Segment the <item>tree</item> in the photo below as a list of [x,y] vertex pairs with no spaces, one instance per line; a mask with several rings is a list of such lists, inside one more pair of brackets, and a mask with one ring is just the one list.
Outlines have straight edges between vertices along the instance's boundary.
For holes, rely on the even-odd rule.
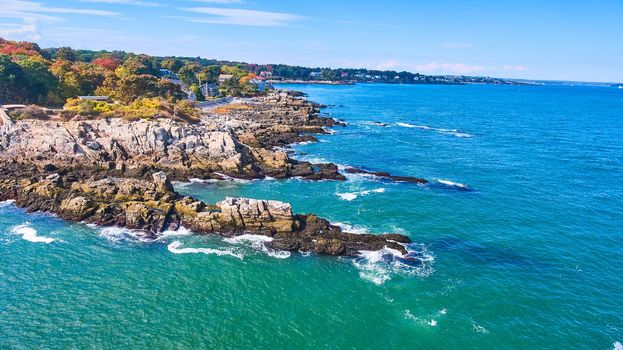
[[239,78],[233,77],[229,79],[228,79],[221,83],[219,87],[219,93],[224,96],[231,96],[238,97],[242,95],[242,93],[240,85]]
[[78,56],[77,52],[69,47],[60,47],[56,52],[55,57],[56,59],[65,60],[67,61],[74,62],[78,60]]
[[210,65],[212,66],[205,67],[200,70],[196,75],[199,80],[203,83],[216,83],[221,70],[221,66],[215,65]]
[[184,65],[182,61],[176,58],[165,58],[160,64],[161,68],[168,69],[176,73],[181,69]]
[[114,71],[120,79],[128,75],[134,75],[149,74],[154,75],[157,73],[155,69],[152,61],[152,57],[145,55],[138,55],[129,57]]
[[14,63],[8,55],[0,55],[0,104],[17,103],[22,103],[26,102],[26,79],[22,69],[18,64]]
[[178,72],[179,79],[186,84],[189,85],[194,83],[197,82],[197,78],[196,73],[200,68],[197,64],[191,63],[182,67]]
[[195,94],[197,102],[198,101],[205,101],[205,97],[202,92],[198,84],[193,84],[189,86],[189,89]]
[[29,56],[21,59],[16,62],[21,68],[24,74],[26,91],[26,98],[29,102],[33,102],[41,104],[48,104],[48,94],[58,88],[58,81],[49,70],[48,62],[39,56]]
[[118,62],[120,61],[115,58],[110,56],[103,56],[105,57],[101,57],[94,59],[91,63],[94,65],[96,65],[113,71],[118,67],[120,63]]

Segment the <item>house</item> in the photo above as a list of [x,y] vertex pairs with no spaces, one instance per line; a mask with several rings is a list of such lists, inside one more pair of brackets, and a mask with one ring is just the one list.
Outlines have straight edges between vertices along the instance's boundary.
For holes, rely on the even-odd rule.
[[272,76],[272,72],[266,71],[262,71],[261,73],[260,71],[260,76],[263,78],[271,78]]
[[232,74],[220,74],[218,78],[218,83],[222,83],[227,80],[232,78],[235,76]]
[[100,101],[109,101],[111,97],[107,96],[78,96],[76,97],[80,100]]
[[349,76],[350,75],[346,72],[343,72],[340,74],[340,78],[348,78]]
[[167,79],[178,79],[177,75],[171,70],[167,69],[160,69],[159,72],[161,77]]
[[318,78],[322,76],[322,73],[319,71],[314,71],[316,72],[311,72],[309,76],[313,79],[314,78]]
[[250,78],[249,83],[252,85],[256,86],[259,92],[264,92],[266,89],[266,83],[262,78],[256,77],[251,79]]
[[217,84],[215,84],[203,83],[199,88],[202,94],[206,97],[214,97],[219,95],[218,87]]

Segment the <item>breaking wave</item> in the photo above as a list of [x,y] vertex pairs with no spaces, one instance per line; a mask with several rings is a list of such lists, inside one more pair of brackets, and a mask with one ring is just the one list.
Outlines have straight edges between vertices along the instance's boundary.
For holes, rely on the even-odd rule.
[[360,270],[359,274],[361,278],[379,285],[391,280],[395,275],[424,277],[428,276],[434,272],[434,256],[428,251],[426,246],[422,244],[411,244],[406,246],[408,254],[403,255],[400,251],[386,247],[377,251],[360,251],[360,255],[356,258],[352,260],[355,267]]
[[174,241],[167,246],[168,251],[174,254],[197,254],[199,253],[209,255],[216,255],[221,256],[228,255],[242,260],[245,257],[242,254],[233,252],[233,249],[228,249],[222,250],[210,248],[181,248],[183,244],[179,241]]
[[25,240],[36,243],[44,243],[48,244],[53,242],[56,239],[49,237],[37,236],[37,232],[34,228],[30,227],[30,223],[24,223],[24,224],[12,227],[10,232],[16,235],[19,235]]
[[285,259],[291,256],[291,252],[272,249],[266,246],[266,243],[273,241],[273,238],[268,236],[249,234],[244,234],[242,235],[236,236],[224,239],[225,242],[232,244],[245,244],[250,245],[254,249],[262,252],[272,257],[280,259]]
[[145,231],[133,230],[125,228],[112,226],[114,227],[105,227],[100,229],[99,236],[104,238],[111,242],[115,243],[126,242],[132,242],[149,243],[155,241],[155,237]]
[[336,195],[341,198],[340,199],[348,201],[352,201],[360,196],[365,196],[374,193],[383,193],[385,192],[385,188],[379,188],[377,189],[371,190],[367,190],[356,192],[340,193],[336,193]]
[[335,223],[330,223],[333,225],[341,228],[343,232],[349,233],[360,234],[365,234],[369,233],[368,229],[366,227],[360,226],[355,226],[347,223],[337,222]]
[[4,201],[1,201],[0,204],[0,208],[6,207],[14,204],[15,202],[15,200],[8,200]]

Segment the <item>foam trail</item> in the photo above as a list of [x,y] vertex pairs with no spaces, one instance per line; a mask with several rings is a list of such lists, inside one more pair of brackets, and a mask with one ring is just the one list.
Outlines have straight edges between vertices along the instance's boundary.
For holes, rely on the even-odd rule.
[[157,240],[168,239],[166,238],[184,236],[189,236],[193,234],[192,231],[191,231],[186,228],[182,226],[181,226],[176,230],[167,230],[161,233]]
[[176,254],[195,254],[200,253],[208,255],[216,255],[221,256],[228,255],[242,260],[245,255],[234,253],[231,249],[223,250],[208,248],[181,248],[182,244],[180,241],[174,241],[168,245],[167,248],[171,253]]
[[291,256],[291,253],[287,251],[282,251],[271,249],[266,246],[266,243],[273,241],[272,237],[262,235],[246,234],[241,235],[223,239],[225,242],[233,244],[250,244],[253,249],[260,251],[272,257],[280,259],[285,259]]
[[436,128],[424,125],[417,125],[401,122],[396,123],[397,127],[398,126],[409,128],[417,128],[417,129],[433,131],[441,134],[454,136],[460,138],[470,138],[474,136],[463,132],[457,129],[452,129]]
[[32,242],[37,243],[44,243],[48,244],[54,241],[56,239],[48,237],[37,236],[37,231],[30,227],[28,223],[26,223],[21,225],[15,226],[11,229],[11,233],[22,236],[22,239]]
[[441,179],[435,179],[436,182],[447,187],[453,188],[466,191],[468,191],[471,189],[466,185],[461,183],[455,182],[449,180]]
[[616,341],[613,345],[613,350],[623,350],[623,344],[619,343],[621,342]]
[[366,190],[357,192],[341,193],[336,193],[336,195],[341,198],[340,199],[348,201],[352,201],[360,196],[364,196],[368,195],[372,193],[383,193],[385,192],[385,188],[377,188],[379,189],[370,190]]

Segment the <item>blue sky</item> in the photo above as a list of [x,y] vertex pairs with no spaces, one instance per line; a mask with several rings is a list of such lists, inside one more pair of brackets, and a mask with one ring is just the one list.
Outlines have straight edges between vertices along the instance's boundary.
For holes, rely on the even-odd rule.
[[623,0],[567,1],[463,1],[293,0],[38,0],[0,0],[0,38],[35,41],[43,47],[62,46],[90,49],[116,49],[158,55],[178,55],[237,60],[259,63],[283,63],[310,66],[345,67],[403,70],[428,74],[460,74],[503,77],[623,82]]

